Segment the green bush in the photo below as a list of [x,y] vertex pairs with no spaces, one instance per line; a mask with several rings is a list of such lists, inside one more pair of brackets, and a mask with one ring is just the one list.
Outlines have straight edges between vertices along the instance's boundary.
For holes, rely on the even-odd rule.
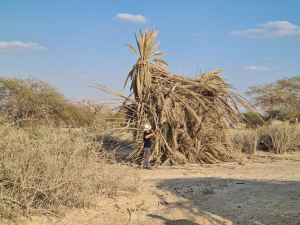
[[263,124],[264,117],[259,113],[247,112],[248,113],[243,113],[243,115],[244,117],[241,116],[241,120],[245,123],[246,123],[247,127],[257,127],[257,125],[263,125],[264,123]]

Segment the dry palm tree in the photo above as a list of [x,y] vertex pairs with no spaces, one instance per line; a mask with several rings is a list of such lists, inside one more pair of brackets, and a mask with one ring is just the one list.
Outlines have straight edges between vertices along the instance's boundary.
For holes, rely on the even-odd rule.
[[156,50],[159,42],[154,46],[158,31],[148,29],[144,32],[141,31],[141,37],[139,41],[135,32],[138,49],[138,52],[130,45],[126,44],[139,58],[127,76],[124,86],[125,87],[130,77],[132,81],[130,89],[134,95],[134,99],[130,97],[101,85],[95,87],[119,97],[123,100],[122,107],[126,109],[126,116],[133,132],[134,142],[134,148],[129,157],[139,161],[143,156],[142,128],[147,122],[154,128],[160,123],[164,125],[160,133],[154,137],[152,153],[150,159],[152,164],[161,165],[159,164],[170,165],[183,164],[188,162],[197,163],[212,163],[220,161],[224,161],[235,158],[235,154],[230,139],[227,135],[228,127],[228,122],[233,123],[237,123],[240,119],[236,116],[241,113],[238,107],[240,104],[250,111],[254,111],[254,107],[242,97],[232,92],[233,87],[226,83],[224,79],[219,75],[223,70],[201,73],[197,77],[190,78],[172,74],[165,69],[169,65],[163,59],[150,57],[158,55],[166,55],[167,53]]

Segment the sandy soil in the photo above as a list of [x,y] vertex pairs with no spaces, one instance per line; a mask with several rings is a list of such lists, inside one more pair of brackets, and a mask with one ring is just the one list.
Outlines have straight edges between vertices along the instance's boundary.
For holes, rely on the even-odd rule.
[[290,224],[300,225],[300,153],[295,153],[282,156],[275,156],[268,153],[258,153],[258,155],[248,157],[243,155],[239,161],[232,163],[224,163],[213,165],[189,165],[174,167],[159,167],[152,170],[144,170],[140,169],[141,183],[138,193],[102,199],[97,208],[93,209],[67,211],[64,218],[57,218],[33,217],[24,221],[24,224],[87,225],[164,225],[171,225],[222,224],[226,225],[237,224],[257,224],[261,225]]

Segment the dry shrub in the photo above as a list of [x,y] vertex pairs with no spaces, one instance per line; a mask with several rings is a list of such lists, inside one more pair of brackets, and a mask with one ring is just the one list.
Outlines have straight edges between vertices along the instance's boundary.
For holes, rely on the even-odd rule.
[[276,154],[284,154],[289,151],[295,151],[300,149],[300,125],[298,124],[289,124],[289,122],[283,122],[285,123],[277,124],[272,124],[268,126],[263,126],[258,129],[257,132],[259,136],[260,141],[260,149],[262,150],[269,151]]
[[3,123],[0,128],[0,218],[5,219],[12,219],[19,215],[29,216],[33,214],[48,213],[57,214],[63,207],[87,207],[95,205],[100,196],[107,195],[111,195],[125,191],[135,191],[138,184],[138,174],[131,169],[117,164],[109,164],[109,155],[102,150],[102,143],[96,142],[97,138],[87,130],[73,132],[72,129],[65,130],[61,129],[45,127],[33,130],[27,130]]
[[248,154],[255,154],[258,149],[259,140],[259,136],[256,130],[250,129],[246,129],[248,130],[238,130],[238,132],[234,132],[232,135],[232,140],[234,144],[234,148],[238,150],[238,152],[242,152]]
[[249,154],[255,154],[257,150],[268,151],[277,154],[284,154],[290,151],[295,151],[300,150],[300,124],[289,124],[289,122],[284,122],[282,123],[272,123],[267,126],[262,126],[257,129],[253,129],[239,130],[234,131],[229,134],[233,143],[234,148],[239,152],[243,152]]

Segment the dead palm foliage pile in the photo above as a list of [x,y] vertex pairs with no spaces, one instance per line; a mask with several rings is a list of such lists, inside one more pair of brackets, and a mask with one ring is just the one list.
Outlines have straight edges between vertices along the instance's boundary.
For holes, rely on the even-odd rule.
[[121,93],[100,85],[95,86],[122,99],[122,107],[126,114],[134,136],[134,148],[129,157],[139,161],[143,156],[143,128],[145,124],[149,124],[155,129],[159,123],[164,125],[157,135],[152,138],[152,144],[151,163],[157,165],[174,165],[188,163],[214,163],[220,161],[225,161],[236,157],[230,139],[226,134],[228,127],[228,123],[238,123],[239,118],[236,116],[239,112],[238,105],[242,105],[247,109],[252,111],[253,107],[242,97],[230,91],[233,88],[219,75],[223,70],[201,73],[197,77],[190,78],[172,74],[165,69],[168,65],[167,62],[160,58],[148,58],[158,55],[167,55],[165,52],[155,51],[159,43],[154,45],[158,31],[148,29],[144,32],[141,31],[141,37],[139,41],[135,32],[138,50],[127,44],[128,48],[140,57],[129,73],[125,82],[124,88],[130,78],[132,80],[130,89],[134,97],[132,98]]

